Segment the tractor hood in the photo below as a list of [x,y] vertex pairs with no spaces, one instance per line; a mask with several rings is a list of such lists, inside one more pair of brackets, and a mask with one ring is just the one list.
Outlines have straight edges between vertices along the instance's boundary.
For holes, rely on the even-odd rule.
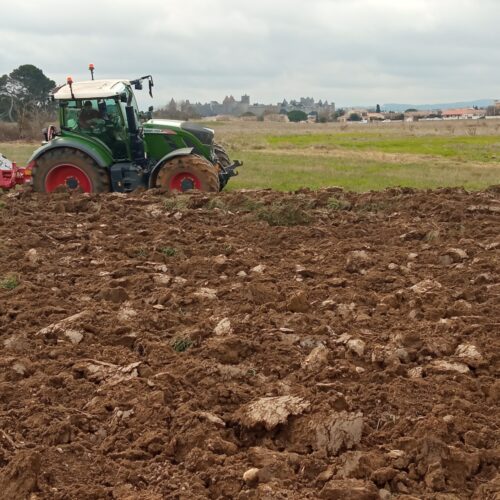
[[214,132],[212,129],[198,125],[196,123],[176,120],[152,119],[143,124],[145,130],[146,128],[149,133],[154,133],[155,128],[160,133],[166,130],[183,130],[192,134],[203,144],[209,145],[213,144]]

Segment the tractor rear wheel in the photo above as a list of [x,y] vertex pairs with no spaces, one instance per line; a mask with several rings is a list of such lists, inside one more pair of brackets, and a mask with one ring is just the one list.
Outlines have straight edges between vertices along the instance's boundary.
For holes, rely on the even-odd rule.
[[36,160],[36,166],[33,170],[33,186],[35,191],[40,192],[50,193],[56,190],[63,190],[73,192],[98,193],[110,191],[110,184],[109,175],[106,169],[99,167],[96,162],[83,152],[69,148],[56,148],[47,152]]
[[215,167],[207,160],[201,156],[193,155],[189,155],[174,158],[164,163],[157,176],[155,183],[156,187],[161,187],[171,192],[182,192],[190,190],[197,190],[207,192],[218,192],[220,189],[218,173]]

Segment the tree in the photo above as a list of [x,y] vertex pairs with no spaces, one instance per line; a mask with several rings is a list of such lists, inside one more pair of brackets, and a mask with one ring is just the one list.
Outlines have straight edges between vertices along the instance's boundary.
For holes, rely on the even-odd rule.
[[381,109],[379,104],[377,104],[376,107],[376,113],[381,113]]
[[418,110],[414,108],[410,108],[406,110],[405,109],[405,113],[412,112],[418,112]]
[[45,109],[49,107],[49,103],[48,99],[50,91],[55,87],[55,82],[44,75],[43,71],[33,65],[26,64],[20,66],[8,75],[3,75],[0,79],[0,95],[3,99],[4,106],[0,111],[2,115],[8,114],[9,119],[13,120],[18,118],[17,114],[34,108]]
[[295,122],[306,121],[307,119],[307,115],[304,111],[298,110],[293,110],[287,113],[288,118],[291,122]]
[[178,103],[172,98],[169,103],[169,104],[155,111],[154,116],[158,118],[166,118],[170,119],[183,120],[196,119],[202,117],[198,111],[201,105],[192,105],[189,100],[182,100]]
[[332,118],[332,114],[327,110],[323,110],[318,113],[317,120],[320,123],[325,123],[329,122]]
[[13,81],[17,82],[18,97],[30,102],[38,106],[43,106],[47,104],[50,91],[55,88],[55,82],[45,76],[42,70],[33,65],[28,64],[20,66],[11,72],[10,77]]
[[348,121],[353,121],[357,122],[362,121],[362,116],[358,113],[354,112],[349,116]]
[[41,124],[49,119],[49,115],[53,107],[49,101],[49,93],[55,86],[55,82],[44,75],[43,71],[33,65],[28,64],[19,66],[8,75],[3,75],[0,79],[0,119],[7,119],[10,121],[17,121],[20,135],[23,135],[23,130],[30,124],[36,123]]
[[[182,114],[178,107],[176,101],[172,98],[169,102],[169,104],[155,111],[154,116],[160,118],[177,119],[181,119]],[[183,101],[181,101],[180,105],[183,105]]]
[[8,88],[9,86],[9,75],[4,75],[0,77],[0,119],[6,119],[11,122],[15,121],[14,114],[14,96],[10,92]]
[[333,119],[336,120],[340,117],[345,115],[346,112],[345,111],[343,108],[340,108],[336,110],[333,115]]
[[495,116],[496,112],[495,106],[491,105],[486,108],[486,116]]

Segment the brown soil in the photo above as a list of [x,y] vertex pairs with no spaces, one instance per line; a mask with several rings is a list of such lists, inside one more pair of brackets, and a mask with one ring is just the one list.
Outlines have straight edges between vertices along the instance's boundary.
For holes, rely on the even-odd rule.
[[273,499],[317,498],[336,499],[491,499],[500,497],[499,452],[500,191],[494,188],[477,194],[451,189],[428,192],[400,189],[357,195],[335,189],[302,193],[236,192],[212,197],[193,195],[170,200],[157,191],[133,195],[71,196],[59,193],[49,197],[20,192],[0,199],[0,497],[12,499],[195,499],[200,498]]

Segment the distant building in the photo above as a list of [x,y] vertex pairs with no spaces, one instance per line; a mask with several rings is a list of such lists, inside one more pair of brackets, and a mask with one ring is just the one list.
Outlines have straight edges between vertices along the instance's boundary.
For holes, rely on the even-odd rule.
[[411,122],[421,120],[447,120],[470,119],[477,119],[486,116],[486,109],[464,108],[452,108],[454,109],[436,110],[431,110],[409,111],[405,112],[404,115],[405,121]]
[[426,118],[433,115],[435,116],[441,112],[438,110],[421,110],[419,111],[406,111],[404,114],[404,120],[407,122],[411,122]]
[[314,119],[319,119],[324,118],[329,121],[335,112],[335,105],[332,101],[329,105],[328,101],[323,101],[321,100],[317,102],[312,98],[300,98],[300,101],[292,100],[288,102],[285,100],[277,105],[281,114],[285,114],[295,110],[303,111],[307,116],[314,116]]
[[456,109],[450,109],[442,110],[442,118],[446,120],[447,119],[472,119],[481,117],[485,115],[485,110],[472,108],[458,108]]
[[226,115],[239,117],[252,114],[257,117],[268,116],[272,114],[286,114],[293,110],[300,110],[309,115],[313,113],[320,118],[326,116],[330,118],[335,111],[335,104],[321,101],[316,102],[312,97],[303,97],[298,101],[293,100],[289,102],[285,99],[280,103],[275,104],[269,104],[251,103],[249,94],[241,95],[241,100],[238,101],[231,95],[225,97],[220,105],[216,100],[206,104],[198,103],[192,105],[193,109],[200,115],[205,117],[221,115]]
[[369,122],[373,122],[382,121],[386,118],[385,114],[380,112],[379,113],[375,112],[368,112],[367,114],[367,118]]
[[347,110],[346,110],[345,114],[339,117],[338,120],[340,122],[345,122],[352,121],[353,115],[357,115],[362,119],[357,121],[368,122],[368,118],[369,113],[367,109],[357,108],[352,108]]

